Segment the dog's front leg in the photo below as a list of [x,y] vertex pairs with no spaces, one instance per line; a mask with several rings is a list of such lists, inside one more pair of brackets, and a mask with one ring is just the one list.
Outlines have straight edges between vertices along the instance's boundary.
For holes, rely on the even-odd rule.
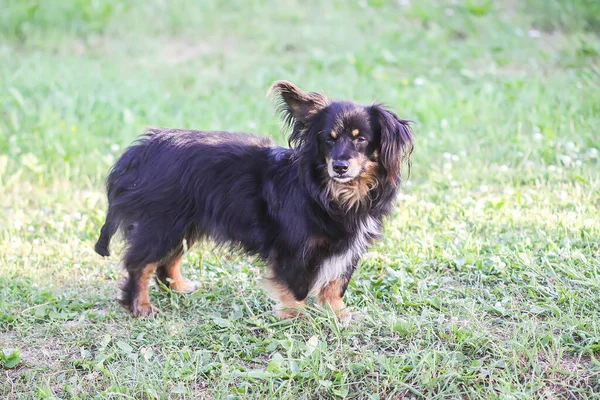
[[342,298],[348,286],[349,278],[344,276],[330,282],[319,291],[318,296],[318,300],[321,305],[325,307],[330,307],[337,314],[339,318],[345,318],[348,314],[345,303]]
[[296,263],[292,261],[278,260],[276,262],[272,262],[271,273],[266,282],[266,288],[276,302],[275,312],[277,317],[281,319],[286,319],[293,318],[299,315],[305,306],[309,290],[309,280],[307,271],[305,266]]

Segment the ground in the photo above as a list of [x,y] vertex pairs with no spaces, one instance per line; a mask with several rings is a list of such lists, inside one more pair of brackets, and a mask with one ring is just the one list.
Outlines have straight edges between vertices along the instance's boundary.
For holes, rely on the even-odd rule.
[[[0,0],[0,249],[0,397],[12,399],[55,398],[422,398],[575,399],[600,397],[600,130],[600,3],[582,0],[329,1],[152,1],[136,3],[121,1]],[[106,208],[102,179],[117,156],[147,125],[257,132],[287,142],[265,90],[277,79],[287,79],[308,90],[322,91],[334,98],[385,102],[403,118],[413,120],[417,139],[410,179],[403,184],[396,210],[385,226],[385,237],[365,256],[346,296],[349,305],[367,316],[345,328],[323,309],[313,306],[307,319],[281,322],[272,317],[271,305],[260,285],[261,262],[206,245],[189,250],[183,265],[184,274],[203,283],[200,291],[186,297],[152,288],[151,298],[163,311],[157,318],[134,319],[115,301],[122,273],[117,255],[103,260],[92,251]]]

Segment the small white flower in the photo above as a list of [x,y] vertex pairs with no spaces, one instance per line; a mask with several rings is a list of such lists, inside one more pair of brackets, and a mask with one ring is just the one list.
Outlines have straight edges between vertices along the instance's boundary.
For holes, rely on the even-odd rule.
[[513,209],[512,212],[512,216],[514,217],[518,217],[522,215],[521,210],[519,209]]
[[414,81],[414,84],[418,86],[420,86],[424,84],[425,83],[425,79],[421,77],[417,77]]
[[452,161],[457,161],[459,160],[459,156],[457,155],[452,155]]
[[446,160],[450,160],[452,157],[451,153],[445,152],[444,151],[443,156]]
[[563,200],[567,199],[568,197],[568,193],[565,191],[559,191],[558,194],[560,199]]
[[541,141],[545,138],[544,137],[541,133],[538,132],[533,135],[533,139],[536,141]]
[[566,166],[570,166],[572,163],[572,159],[570,156],[566,155],[560,155],[559,158],[561,160],[562,164]]
[[588,157],[593,158],[598,158],[598,150],[595,148],[590,148],[587,153]]
[[80,212],[74,212],[72,215],[75,220],[81,220],[82,216]]
[[548,171],[552,171],[550,172],[556,171],[556,166],[552,165],[550,165],[547,167]]
[[252,129],[256,129],[257,125],[256,122],[252,121],[251,120],[248,124],[249,128]]
[[523,163],[524,168],[531,168],[536,164],[532,161],[528,160]]
[[462,150],[459,152],[459,155],[462,157],[466,157],[467,154],[466,151]]
[[585,226],[588,227],[595,225],[596,221],[595,219],[589,218],[585,220],[584,223]]
[[479,188],[481,192],[487,192],[488,190],[488,186],[486,185],[481,185],[480,188]]
[[576,160],[575,163],[575,165],[579,167],[580,166],[582,165],[582,161],[580,160]]
[[507,172],[509,169],[507,165],[503,165],[501,166],[500,166],[499,170],[502,172]]
[[447,128],[449,124],[447,118],[446,120],[445,118],[441,120],[440,124],[443,129]]
[[530,37],[534,38],[538,38],[541,37],[541,32],[537,30],[533,29],[530,29],[528,33]]
[[404,6],[409,6],[411,5],[411,1],[409,0],[400,0],[398,1],[399,5]]
[[40,239],[34,239],[33,242],[34,245],[39,245],[41,243]]
[[443,169],[447,171],[452,169],[452,163],[448,162],[443,164]]
[[111,151],[115,152],[119,151],[120,147],[118,144],[112,144],[110,148],[111,150]]
[[33,227],[35,226],[29,225],[27,229],[29,232],[34,232],[35,228]]
[[565,146],[565,149],[569,152],[573,153],[574,152],[578,152],[579,150],[575,144],[574,142],[567,142]]

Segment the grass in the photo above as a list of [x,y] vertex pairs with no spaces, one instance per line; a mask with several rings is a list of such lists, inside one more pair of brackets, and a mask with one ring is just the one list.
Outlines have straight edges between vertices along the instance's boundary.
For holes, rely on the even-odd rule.
[[[359,1],[205,1],[180,0],[167,2],[0,0],[0,249],[0,397],[12,399],[97,398],[462,398],[517,399],[600,398],[600,132],[600,15],[598,2],[549,0]],[[289,79],[304,88],[365,102],[384,101],[404,118],[414,119],[417,136],[411,179],[404,186],[383,240],[365,257],[348,290],[347,303],[368,315],[364,321],[343,328],[326,312],[314,306],[307,321],[279,322],[272,317],[268,296],[259,288],[260,262],[206,246],[188,252],[183,268],[186,275],[204,283],[201,290],[187,297],[152,289],[151,297],[164,312],[154,319],[132,319],[115,301],[121,271],[117,257],[103,260],[91,251],[106,209],[102,180],[117,156],[147,125],[262,132],[285,144],[272,104],[264,97],[267,88],[275,79]]]

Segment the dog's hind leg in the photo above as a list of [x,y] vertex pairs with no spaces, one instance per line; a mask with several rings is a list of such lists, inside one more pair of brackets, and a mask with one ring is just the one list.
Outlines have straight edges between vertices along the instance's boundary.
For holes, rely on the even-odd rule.
[[180,267],[183,255],[183,248],[179,249],[165,262],[161,262],[157,267],[156,276],[157,280],[174,291],[181,293],[191,293],[198,289],[200,283],[186,280],[181,274]]
[[131,241],[123,260],[124,266],[128,273],[128,278],[122,288],[123,292],[121,303],[130,309],[134,316],[139,317],[144,317],[152,315],[156,313],[158,309],[151,305],[149,295],[149,286],[150,280],[158,265],[161,260],[166,258],[169,253],[168,247],[162,246],[157,246],[158,240],[153,237],[145,237],[138,232],[148,232],[140,227],[139,231],[133,230],[130,237]]
[[156,314],[159,310],[150,303],[149,292],[149,281],[156,268],[156,263],[150,263],[136,269],[128,269],[128,278],[122,289],[124,296],[121,302],[124,306],[128,307],[134,316],[139,317],[146,317]]

